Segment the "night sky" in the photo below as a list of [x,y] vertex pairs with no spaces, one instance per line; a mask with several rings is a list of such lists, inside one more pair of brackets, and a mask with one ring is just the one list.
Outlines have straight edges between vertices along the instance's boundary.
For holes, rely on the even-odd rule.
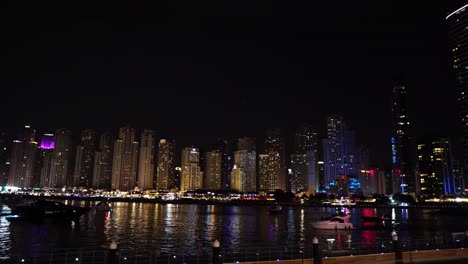
[[302,4],[295,1],[182,1],[163,0],[148,4],[131,1],[127,3],[66,1],[56,3],[9,1],[0,10],[2,37],[0,85],[1,93],[2,130],[14,131],[26,124],[45,132],[53,132],[54,128],[67,127],[78,131],[82,128],[109,129],[117,133],[118,127],[128,124],[136,128],[154,128],[162,138],[175,138],[179,144],[206,144],[220,137],[236,138],[242,136],[262,137],[266,127],[281,127],[291,133],[300,122],[308,122],[318,129],[323,138],[326,115],[340,114],[356,132],[359,143],[370,147],[373,166],[387,166],[390,162],[390,96],[392,88],[397,82],[406,83],[409,93],[409,114],[413,127],[411,133],[414,138],[425,136],[451,136],[456,143],[460,135],[457,120],[456,96],[449,58],[445,17],[449,9],[443,1],[425,1],[419,5],[413,1],[308,1]]

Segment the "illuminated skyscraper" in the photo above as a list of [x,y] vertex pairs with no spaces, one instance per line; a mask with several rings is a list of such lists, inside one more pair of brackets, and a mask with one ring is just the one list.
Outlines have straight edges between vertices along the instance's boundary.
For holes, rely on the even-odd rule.
[[222,161],[222,154],[219,150],[210,151],[206,152],[205,157],[205,164],[204,181],[203,188],[205,189],[218,190],[222,188],[221,183]]
[[[468,54],[466,51],[468,47],[468,39],[467,35],[468,29],[468,4],[461,4],[459,6],[450,12],[446,17],[449,30],[450,47],[452,54],[453,70],[456,80],[456,86],[458,97],[458,102],[460,121],[463,128],[463,169],[462,167],[464,178],[464,185],[468,182]],[[467,187],[462,185],[462,190]]]
[[159,143],[158,154],[157,170],[156,189],[158,190],[162,189],[163,190],[167,190],[175,188],[179,188],[179,186],[175,184],[175,142],[164,139],[161,139]]
[[420,193],[423,194],[448,195],[457,193],[454,174],[453,173],[451,144],[449,139],[445,138],[434,140],[426,143],[418,144],[418,151],[417,172],[420,188]]
[[233,169],[231,173],[231,189],[241,192],[257,192],[256,162],[256,148],[255,139],[245,137],[238,140],[238,150],[234,154],[234,164]]
[[273,151],[266,154],[259,154],[259,184],[258,191],[272,192],[279,188],[278,180],[280,179],[279,175],[280,167],[281,167],[280,162],[280,156],[278,152]]
[[[285,143],[284,139],[281,135],[281,132],[279,128],[271,128],[266,131],[265,145],[265,149],[263,154],[269,155],[270,156],[269,160],[265,166],[269,166],[268,169],[269,172],[267,176],[270,182],[276,184],[275,189],[280,189],[284,191],[289,191],[286,164],[286,154]],[[277,179],[272,180],[272,177],[277,177]],[[274,186],[270,186],[270,188]],[[259,160],[262,161],[262,159]]]
[[323,145],[325,177],[324,184],[328,185],[332,182],[340,178],[344,175],[357,175],[356,152],[354,131],[349,129],[341,116],[334,115],[327,118],[327,138],[323,140]]
[[118,140],[115,141],[114,148],[113,162],[112,177],[112,190],[118,189],[122,191],[128,191],[133,190],[136,185],[137,168],[138,152],[138,142],[135,141],[135,129],[128,127],[120,128]]
[[96,132],[90,129],[86,129],[81,132],[81,143],[76,147],[75,165],[73,187],[82,187],[87,188],[92,187],[93,174],[94,158],[96,146]]
[[49,182],[49,178],[51,170],[52,164],[52,160],[55,143],[54,134],[44,134],[41,140],[39,149],[38,154],[39,152],[38,163],[37,161],[40,178],[39,186],[41,187],[50,186]]
[[142,131],[140,149],[139,156],[138,179],[138,186],[143,190],[150,189],[154,189],[154,164],[155,156],[154,158],[155,148],[155,132],[152,130],[146,129]]
[[36,156],[38,144],[35,140],[35,131],[28,126],[24,126],[26,127],[21,131],[13,142],[12,147],[10,168],[8,180],[8,185],[18,187],[24,188],[28,188],[32,187],[35,169]]
[[199,164],[200,160],[200,152],[198,148],[194,148],[190,147],[191,148],[184,148],[182,151],[182,155],[181,170],[182,168],[181,177],[180,190],[185,191],[201,189],[203,188],[203,173]]
[[230,150],[229,141],[225,139],[218,139],[212,150],[221,152],[221,189],[225,190],[230,189],[230,174],[232,167],[232,161],[231,154],[232,154]]
[[317,165],[318,143],[318,133],[307,124],[303,124],[296,129],[295,138],[295,146],[294,148],[295,152],[290,155],[290,171],[291,191],[295,193],[300,192],[317,191],[319,186],[317,173],[318,169]]
[[52,156],[52,163],[49,178],[49,185],[46,187],[57,188],[61,188],[72,184],[73,165],[72,144],[71,131],[67,129],[58,129],[55,134],[55,145],[54,150]]
[[94,165],[93,176],[93,187],[97,189],[103,189],[110,190],[111,188],[112,172],[113,156],[114,136],[110,132],[106,132],[102,134],[101,133],[98,150],[95,153]]
[[416,189],[415,172],[411,160],[411,151],[410,138],[408,132],[410,123],[407,111],[407,105],[406,101],[407,97],[407,92],[406,87],[402,85],[398,85],[393,88],[392,99],[392,138],[391,136],[392,166],[393,192],[408,193],[415,193]]

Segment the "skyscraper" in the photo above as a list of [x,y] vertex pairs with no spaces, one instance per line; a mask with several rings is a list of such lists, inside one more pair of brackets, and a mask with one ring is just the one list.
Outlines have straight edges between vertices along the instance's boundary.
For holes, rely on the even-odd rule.
[[174,176],[175,170],[175,142],[164,139],[161,139],[159,143],[158,152],[157,172],[156,185],[156,190],[166,190],[174,188],[180,188],[175,183],[175,174]]
[[220,150],[216,150],[206,152],[205,157],[205,164],[204,181],[203,188],[206,189],[218,190],[222,187],[221,183],[222,163],[222,154]]
[[93,187],[97,189],[103,189],[110,190],[111,188],[112,172],[113,156],[114,136],[109,132],[105,132],[101,134],[98,149],[95,154],[93,176]]
[[281,130],[278,128],[271,128],[266,130],[265,145],[264,144],[265,149],[263,154],[270,155],[269,162],[267,162],[266,166],[269,166],[268,171],[269,171],[268,176],[269,178],[273,177],[277,177],[277,179],[270,179],[270,182],[275,183],[276,185],[275,189],[280,189],[284,191],[289,191],[287,172],[286,165],[286,154],[285,141],[281,134]]
[[297,129],[294,136],[294,152],[290,156],[290,171],[291,191],[295,193],[300,192],[317,191],[319,186],[317,173],[318,169],[317,165],[318,145],[318,133],[307,124],[302,124]]
[[38,162],[37,161],[40,178],[39,186],[42,187],[50,186],[49,181],[52,165],[52,160],[55,143],[54,134],[44,134],[41,140],[39,149]]
[[182,150],[182,158],[181,167],[182,171],[181,176],[180,190],[185,191],[201,189],[203,188],[203,173],[199,164],[200,162],[200,152],[198,148],[189,147]]
[[393,88],[392,99],[392,135],[391,140],[392,162],[392,168],[393,190],[394,193],[400,192],[403,193],[415,193],[416,189],[415,172],[411,160],[411,144],[408,129],[410,124],[407,109],[407,90],[405,86],[401,85],[398,85]]
[[135,141],[135,129],[128,127],[124,127],[119,129],[119,138],[115,141],[114,148],[113,162],[112,175],[112,189],[115,190],[128,191],[133,190],[136,185],[137,168],[138,152],[138,142]]
[[81,143],[76,147],[75,165],[73,187],[82,187],[87,188],[92,187],[93,174],[94,158],[96,146],[96,132],[90,129],[86,129],[81,132]]
[[30,126],[25,126],[23,130],[20,131],[15,140],[13,140],[11,156],[11,161],[9,174],[8,181],[8,185],[23,188],[28,188],[32,187],[35,169],[36,156],[38,144],[35,140],[35,130],[31,129]]
[[215,151],[219,151],[221,154],[221,189],[225,190],[230,189],[230,174],[232,167],[232,163],[231,152],[229,144],[229,141],[225,139],[218,139],[212,150]]
[[448,138],[441,138],[439,139],[430,141],[426,143],[418,144],[418,151],[417,172],[420,188],[420,193],[423,194],[448,195],[457,193],[452,163],[452,153],[450,141]]
[[257,192],[256,162],[256,148],[255,139],[245,137],[238,140],[238,150],[234,154],[234,164],[233,169],[231,173],[231,189],[241,192]]
[[344,175],[357,175],[356,152],[354,131],[349,129],[341,116],[334,115],[327,118],[327,138],[323,140],[323,145],[325,177],[324,184],[327,185]]
[[73,163],[71,131],[67,129],[62,128],[57,130],[55,134],[55,145],[54,150],[52,156],[52,163],[49,178],[49,184],[47,187],[57,188],[61,188],[65,186],[70,186],[72,182]]
[[154,155],[155,151],[155,132],[152,130],[146,129],[142,131],[140,149],[139,155],[138,178],[138,186],[143,190],[150,189],[154,189],[154,163],[155,159]]
[[280,166],[280,156],[278,152],[273,151],[266,154],[260,154],[259,157],[259,181],[258,179],[259,184],[258,189],[259,191],[272,192],[279,188],[279,184],[278,182],[280,178],[279,176]]
[[[468,4],[461,4],[447,15],[446,18],[449,30],[449,41],[452,54],[453,70],[456,80],[456,86],[458,97],[458,102],[460,121],[463,128],[463,172],[464,184],[468,183],[468,70],[468,54],[465,52],[468,47],[468,37],[466,37],[468,26]],[[466,190],[466,185],[461,188]]]

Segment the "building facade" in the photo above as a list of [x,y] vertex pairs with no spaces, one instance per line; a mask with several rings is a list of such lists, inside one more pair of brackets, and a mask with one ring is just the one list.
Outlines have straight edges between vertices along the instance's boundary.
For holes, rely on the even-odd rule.
[[95,153],[93,171],[93,188],[100,189],[110,190],[111,188],[112,172],[113,156],[114,136],[109,132],[105,132],[100,135],[98,150]]
[[124,127],[119,129],[119,138],[115,141],[114,146],[113,160],[112,173],[112,182],[111,186],[112,190],[129,191],[133,190],[137,183],[137,177],[138,144],[135,140],[135,129],[128,127]]
[[162,138],[159,143],[158,152],[157,172],[156,187],[157,190],[169,190],[175,188],[181,187],[175,183],[175,148],[176,146],[174,141],[167,140]]
[[8,181],[7,185],[22,188],[31,188],[33,181],[35,169],[38,144],[35,140],[35,130],[31,129],[29,126],[25,126],[24,129],[19,132],[15,140],[13,140],[12,147],[10,168],[9,172]]
[[49,178],[49,186],[46,187],[55,188],[62,188],[68,186],[68,187],[73,185],[73,162],[74,158],[73,155],[72,134],[70,130],[62,128],[63,129],[58,129],[55,133],[55,143],[54,150],[52,156],[51,168]]
[[416,192],[416,184],[414,166],[411,157],[411,143],[408,129],[410,125],[407,109],[407,88],[403,85],[398,85],[393,88],[392,99],[392,134],[391,141],[393,193],[403,193],[410,194]]
[[463,146],[463,164],[462,168],[463,178],[461,190],[465,191],[468,180],[468,70],[468,54],[466,51],[468,47],[468,39],[466,35],[468,31],[468,4],[461,4],[453,10],[446,16],[447,25],[448,23],[450,50],[452,55],[453,71],[455,79],[455,83],[457,92],[460,122],[463,129],[463,138],[462,142]]
[[155,155],[155,131],[148,129],[144,129],[141,135],[141,139],[139,156],[138,177],[138,185],[141,190],[154,189],[154,178],[155,171],[154,166],[155,158],[154,153]]

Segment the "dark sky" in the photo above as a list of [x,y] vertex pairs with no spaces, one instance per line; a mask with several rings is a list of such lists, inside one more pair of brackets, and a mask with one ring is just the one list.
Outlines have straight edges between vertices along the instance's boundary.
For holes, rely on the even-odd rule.
[[262,136],[265,128],[279,126],[291,131],[301,122],[309,122],[323,133],[327,114],[341,114],[357,134],[358,142],[370,147],[374,165],[381,166],[390,163],[390,94],[395,82],[407,83],[410,121],[414,124],[412,134],[414,138],[430,135],[458,137],[456,98],[450,68],[445,20],[448,9],[444,1],[302,1],[186,1],[160,0],[150,4],[134,1],[123,3],[95,1],[89,3],[64,1],[55,3],[10,1],[0,8],[2,43],[0,62],[3,69],[0,75],[2,124],[4,130],[15,130],[27,123],[43,131],[61,127],[107,129],[117,132],[117,128],[127,123],[136,128],[152,127],[163,137],[172,137],[182,144],[211,142],[217,137]]

